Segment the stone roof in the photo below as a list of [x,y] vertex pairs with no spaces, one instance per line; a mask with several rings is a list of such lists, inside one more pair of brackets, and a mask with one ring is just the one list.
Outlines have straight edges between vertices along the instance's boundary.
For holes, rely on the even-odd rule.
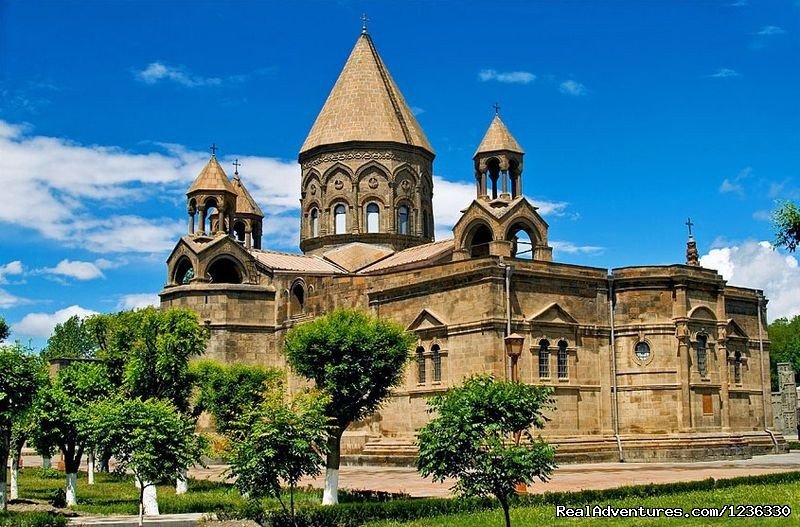
[[484,137],[476,151],[474,157],[481,153],[485,153],[505,150],[522,154],[524,154],[524,151],[503,122],[498,115],[495,115]]
[[260,208],[239,177],[235,175],[232,185],[237,195],[235,213],[258,215],[263,218],[264,215]]
[[393,253],[391,249],[381,246],[357,242],[338,247],[324,253],[324,258],[349,271],[353,272],[365,267]]
[[417,146],[433,153],[433,149],[394,81],[382,61],[369,35],[363,33],[358,39],[344,67],[300,150],[301,154],[318,146],[353,141],[393,142]]
[[332,263],[325,260],[319,257],[296,254],[282,253],[274,251],[258,250],[253,249],[249,252],[261,263],[270,268],[278,270],[317,273],[334,273],[338,274],[346,271]]
[[231,193],[236,193],[235,189],[229,180],[223,169],[217,161],[216,156],[212,156],[195,180],[187,192],[187,194],[199,191],[227,191]]
[[360,273],[370,273],[420,263],[428,263],[446,255],[454,249],[454,239],[447,239],[413,247],[400,251],[361,270]]

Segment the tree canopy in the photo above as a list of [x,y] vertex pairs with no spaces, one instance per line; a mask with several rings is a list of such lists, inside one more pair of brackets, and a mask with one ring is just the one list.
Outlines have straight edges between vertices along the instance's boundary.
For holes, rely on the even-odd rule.
[[542,429],[546,420],[541,411],[552,408],[551,389],[517,382],[499,382],[488,376],[475,376],[466,380],[463,385],[434,396],[428,402],[429,413],[437,415],[418,432],[419,453],[418,469],[423,476],[441,482],[448,478],[456,478],[455,491],[466,496],[495,496],[503,508],[507,527],[510,527],[509,505],[517,483],[531,484],[536,479],[546,481],[554,468],[554,448],[531,435],[531,428]]
[[0,317],[0,342],[1,342],[8,338],[10,331],[9,327],[3,317]]
[[770,357],[773,385],[773,389],[778,389],[776,369],[777,363],[784,362],[791,363],[794,370],[800,380],[800,316],[795,316],[790,320],[784,317],[777,319],[770,324],[768,329],[768,333],[770,341]]
[[775,242],[777,246],[782,246],[791,252],[794,252],[800,243],[800,209],[795,203],[788,201],[780,201],[778,209],[773,212],[772,218],[776,231],[776,237]]
[[84,319],[76,315],[71,317],[64,322],[56,325],[51,336],[41,354],[44,360],[51,360],[57,358],[87,358],[94,357],[96,348],[92,334],[89,331]]
[[325,412],[332,422],[328,445],[326,488],[322,503],[329,504],[338,502],[338,475],[341,437],[345,429],[353,422],[371,415],[390,395],[392,388],[400,384],[414,337],[397,324],[356,310],[340,309],[294,328],[287,334],[285,349],[288,361],[293,371],[311,380],[330,397]]

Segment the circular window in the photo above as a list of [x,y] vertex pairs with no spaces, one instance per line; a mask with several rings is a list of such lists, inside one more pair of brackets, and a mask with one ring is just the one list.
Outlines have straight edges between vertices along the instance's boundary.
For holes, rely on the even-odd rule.
[[638,359],[643,362],[647,361],[650,357],[651,353],[650,346],[645,341],[641,341],[636,344],[635,349],[635,354]]

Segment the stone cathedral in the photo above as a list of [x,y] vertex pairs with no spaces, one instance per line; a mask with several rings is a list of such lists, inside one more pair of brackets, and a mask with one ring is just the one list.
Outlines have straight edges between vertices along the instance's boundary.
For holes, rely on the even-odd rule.
[[212,333],[206,355],[221,361],[283,366],[282,345],[286,330],[338,307],[358,308],[400,323],[418,337],[414,357],[406,368],[405,383],[375,416],[348,429],[343,440],[343,462],[395,464],[413,463],[415,430],[427,421],[426,398],[460,383],[465,376],[486,372],[505,379],[511,374],[503,340],[509,331],[526,337],[518,365],[520,381],[553,387],[556,407],[542,435],[557,446],[561,461],[631,461],[745,458],[755,454],[786,451],[786,440],[772,429],[766,311],[761,291],[728,285],[716,271],[700,267],[693,238],[688,239],[686,264],[605,269],[553,262],[547,223],[523,194],[525,151],[496,114],[474,154],[475,199],[465,207],[450,239],[435,240],[432,198],[434,151],[370,38],[363,30],[299,152],[301,218],[299,255],[273,251],[264,246],[263,215],[237,170],[230,179],[213,155],[187,192],[189,227],[168,258],[168,278],[161,295],[161,306],[193,308]]

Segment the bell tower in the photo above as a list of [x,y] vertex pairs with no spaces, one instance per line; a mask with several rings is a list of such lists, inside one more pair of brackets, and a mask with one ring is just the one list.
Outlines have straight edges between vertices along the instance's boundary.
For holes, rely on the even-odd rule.
[[387,251],[395,251],[432,241],[434,229],[432,202],[432,164],[435,154],[423,131],[380,57],[365,27],[355,45],[299,153],[302,174],[300,248],[304,253],[318,255],[351,243],[369,244]]
[[216,147],[214,146],[209,160],[187,192],[189,223],[188,234],[196,236],[216,236],[220,234],[228,234],[231,228],[232,220],[236,205],[237,193],[216,158]]
[[490,201],[497,199],[508,201],[522,195],[522,176],[524,151],[500,118],[499,113],[499,106],[495,105],[495,115],[485,135],[473,157],[478,198],[483,200]]

